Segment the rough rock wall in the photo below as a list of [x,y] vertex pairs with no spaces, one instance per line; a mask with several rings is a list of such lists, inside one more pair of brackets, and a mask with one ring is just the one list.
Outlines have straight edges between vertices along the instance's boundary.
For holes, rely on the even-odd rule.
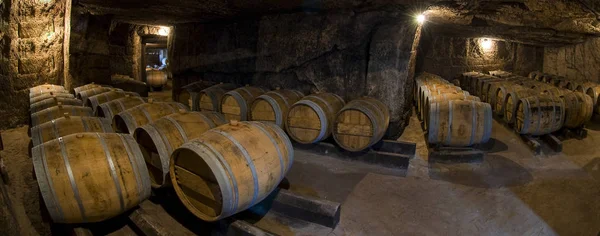
[[70,56],[69,60],[70,74],[73,88],[79,86],[93,82],[103,84],[110,84],[110,51],[108,34],[111,24],[111,16],[94,16],[87,14],[73,11],[71,23],[70,48]]
[[457,75],[469,71],[480,71],[484,72],[500,69],[513,72],[522,75],[526,75],[530,72],[536,70],[541,70],[543,63],[543,47],[532,46],[516,43],[501,41],[492,41],[492,45],[491,49],[485,49],[481,46],[483,38],[466,38],[451,36],[440,35],[430,31],[427,35],[424,35],[420,46],[417,70],[436,74],[448,79],[454,78]]
[[405,125],[410,104],[407,98],[412,90],[412,73],[410,60],[416,31],[418,27],[410,21],[395,13],[377,11],[358,13],[351,11],[343,11],[331,13],[297,13],[270,15],[255,19],[246,19],[235,22],[208,24],[179,24],[175,26],[172,55],[172,65],[174,93],[182,86],[201,79],[262,86],[272,89],[278,87],[302,90],[306,94],[320,91],[336,93],[348,101],[366,95],[378,97],[390,107],[393,136],[401,133]]
[[66,4],[64,0],[44,1],[30,0],[1,1],[1,31],[2,36],[0,43],[2,58],[0,58],[1,69],[0,76],[0,84],[3,88],[0,92],[0,128],[7,128],[26,123],[29,115],[28,110],[29,105],[28,94],[28,88],[45,83],[64,84],[64,57],[63,53],[64,37],[64,20]]
[[543,70],[544,72],[564,76],[571,79],[582,79],[596,82],[600,82],[600,38],[590,38],[585,43],[561,47],[547,47],[544,51],[544,65]]

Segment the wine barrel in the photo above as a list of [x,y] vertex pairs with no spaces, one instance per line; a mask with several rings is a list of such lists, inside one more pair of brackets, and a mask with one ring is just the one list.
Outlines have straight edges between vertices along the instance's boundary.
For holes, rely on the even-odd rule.
[[267,121],[272,122],[284,129],[285,120],[287,119],[288,112],[290,107],[304,96],[301,92],[294,90],[281,90],[277,90],[268,92],[257,97],[252,103],[250,107],[249,120],[256,121]]
[[565,85],[564,87],[569,90],[574,91],[576,91],[577,87],[581,84],[585,82],[579,81],[569,80]]
[[48,84],[44,84],[44,85],[35,86],[35,87],[29,89],[29,97],[30,99],[44,94],[51,93],[69,93],[63,86],[57,85]]
[[538,75],[543,73],[539,72],[540,71],[533,71],[534,72],[530,72],[528,75],[528,78],[533,79],[537,78]]
[[115,115],[121,112],[145,103],[145,102],[141,97],[135,96],[130,96],[126,95],[125,97],[114,100],[100,105],[96,108],[95,113],[96,116],[107,118],[112,121]]
[[594,108],[594,112],[597,114],[600,114],[600,105],[599,101],[600,97],[600,85],[598,86],[593,86],[588,88],[586,92],[586,96],[587,94],[592,100]]
[[551,133],[558,130],[563,126],[565,115],[564,103],[560,98],[549,95],[538,95],[536,96],[532,96],[520,99],[516,106],[515,117],[516,115],[514,128],[517,133],[521,134],[542,135]]
[[107,92],[118,90],[116,91],[121,91],[123,90],[119,89],[104,87],[95,87],[97,88],[93,88],[83,91],[81,91],[77,96],[77,98],[83,101],[87,101],[88,98],[93,96]]
[[134,139],[129,135],[102,133],[79,133],[66,136],[38,145],[31,150],[35,173],[42,197],[53,223],[82,223],[99,222],[119,215],[136,206],[149,197],[151,190],[147,172],[141,152]]
[[31,137],[34,147],[48,141],[72,134],[88,132],[109,133],[113,133],[110,120],[102,118],[94,117],[64,116],[34,127],[31,130]]
[[464,94],[469,95],[468,92],[464,91],[463,92],[461,88],[452,85],[448,86],[431,86],[431,88],[427,87],[421,88],[421,94],[419,100],[418,99],[416,110],[417,108],[417,114],[421,114],[424,105],[425,99],[426,101],[428,97],[438,95],[446,93],[457,94]]
[[501,86],[496,89],[494,93],[495,93],[495,97],[496,97],[492,103],[490,103],[493,108],[493,112],[497,115],[500,116],[504,116],[506,103],[506,98],[509,93],[518,91],[523,90],[529,90],[529,89],[523,86],[516,84],[509,84],[507,85]]
[[227,120],[231,120],[246,121],[248,117],[250,103],[257,97],[267,92],[265,89],[257,87],[252,87],[246,86],[228,92],[224,94],[220,103],[220,109],[223,114]]
[[91,107],[94,111],[102,104],[115,100],[128,96],[135,97],[135,96],[139,97],[139,94],[138,94],[134,92],[129,92],[114,90],[116,91],[111,91],[92,96],[88,98],[85,102],[86,107]]
[[80,92],[94,88],[101,87],[106,87],[101,85],[93,83],[89,83],[91,84],[88,84],[74,88],[74,94],[77,96]]
[[147,84],[153,88],[159,89],[163,87],[167,82],[167,74],[165,71],[153,69],[148,69],[150,70],[146,70],[146,78]]
[[514,123],[516,119],[515,113],[517,110],[517,105],[520,100],[521,99],[526,97],[535,96],[539,95],[540,93],[536,91],[529,89],[524,89],[526,90],[509,91],[504,100],[504,121],[508,124],[514,124]]
[[428,124],[428,143],[433,144],[440,144],[453,147],[465,147],[480,144],[487,143],[490,138],[492,130],[492,112],[490,104],[474,101],[452,100],[450,101],[443,101],[431,104],[430,108]]
[[588,96],[582,93],[578,92],[570,92],[560,96],[564,103],[565,112],[564,127],[571,128],[580,128],[586,123],[591,120],[593,113],[594,107],[592,99]]
[[34,127],[64,116],[66,112],[71,116],[93,116],[93,112],[91,108],[79,106],[61,105],[49,108],[48,108],[38,112],[32,113],[31,116],[30,127]]
[[587,90],[592,87],[598,86],[598,84],[594,82],[582,82],[578,84],[577,83],[576,89],[574,91],[580,92],[584,94],[586,94]]
[[30,99],[30,105],[48,99],[56,97],[57,98],[75,98],[72,94],[66,93],[55,93],[51,92],[53,93],[47,93]]
[[549,83],[552,85],[556,87],[564,88],[566,81],[567,81],[565,77],[559,76],[552,76]]
[[194,103],[192,98],[198,98],[199,92],[212,86],[218,84],[217,82],[207,81],[198,81],[186,85],[182,87],[178,91],[174,91],[175,97],[174,101],[187,105],[189,109],[194,110]]
[[361,98],[353,100],[344,106],[338,113],[333,128],[333,136],[335,141],[345,150],[356,152],[364,150],[380,141],[383,137],[389,125],[390,116],[388,107],[383,103],[375,98],[367,97],[361,97]]
[[161,102],[153,102],[149,101],[149,102],[137,106],[121,112],[114,116],[113,121],[113,128],[116,132],[121,133],[128,133],[133,134],[136,128],[143,126],[165,116],[175,113],[180,109],[188,110],[186,106],[180,103],[170,102],[171,103]]
[[560,97],[566,94],[574,92],[566,89],[556,88],[557,87],[553,88],[547,89],[542,92],[542,94],[546,95],[548,94],[556,97]]
[[471,95],[467,95],[463,93],[464,94],[442,94],[434,96],[429,97],[425,102],[424,109],[422,109],[422,113],[421,116],[424,121],[424,127],[426,131],[428,129],[427,124],[428,126],[427,122],[429,119],[429,113],[431,104],[432,104],[443,101],[458,100],[475,101],[479,102],[481,101],[479,97],[476,97]]
[[241,122],[231,121],[231,123],[209,130],[196,139],[184,144],[173,153],[170,165],[170,177],[177,195],[185,207],[196,216],[205,221],[216,221],[245,210],[260,202],[275,189],[290,169],[293,162],[293,149],[290,141],[281,128],[273,124],[258,122]]
[[142,151],[150,176],[152,187],[157,188],[163,187],[169,185],[170,180],[168,176],[170,157],[174,150],[190,140],[198,138],[205,132],[211,129],[226,123],[225,119],[220,113],[212,112],[188,112],[182,110],[178,113],[172,114],[159,119],[152,123],[147,124],[136,129],[134,133],[134,137],[138,143]]
[[56,106],[60,104],[64,105],[81,106],[82,106],[82,101],[78,99],[72,98],[55,97],[53,98],[49,98],[42,101],[37,102],[30,105],[30,113],[34,113],[48,108]]
[[224,95],[226,93],[238,87],[235,84],[225,83],[224,84],[220,84],[212,86],[206,89],[200,91],[197,97],[192,98],[192,110],[198,111],[212,111],[221,112],[220,107],[220,102]]
[[417,102],[421,99],[422,91],[421,89],[424,88],[429,88],[429,87],[434,85],[441,86],[454,86],[454,85],[444,80],[443,81],[437,80],[420,80],[416,82],[414,97],[414,101]]
[[343,99],[337,95],[332,93],[319,93],[306,96],[294,104],[289,110],[285,126],[290,137],[300,143],[306,144],[315,143],[325,139],[331,135],[334,124],[336,114],[344,107],[345,103]]

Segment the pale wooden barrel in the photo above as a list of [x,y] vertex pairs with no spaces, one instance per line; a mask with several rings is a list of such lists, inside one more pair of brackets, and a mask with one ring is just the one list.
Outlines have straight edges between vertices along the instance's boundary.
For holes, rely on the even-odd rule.
[[220,104],[221,100],[226,93],[237,88],[237,85],[228,83],[221,84],[215,85],[203,90],[201,90],[197,97],[192,98],[192,109],[202,111],[212,111],[221,112],[220,108]]
[[592,100],[594,108],[594,113],[599,114],[600,114],[600,106],[599,102],[600,96],[600,86],[591,86],[593,87],[589,87],[586,91],[586,95],[588,95]]
[[504,114],[503,118],[506,123],[508,124],[512,124],[516,121],[516,117],[515,114],[517,110],[517,105],[520,100],[521,99],[527,97],[539,95],[540,93],[534,90],[528,89],[524,89],[526,90],[519,90],[508,92],[504,100]]
[[169,164],[171,155],[175,150],[185,143],[189,141],[200,137],[200,135],[209,130],[217,127],[226,123],[225,119],[222,114],[214,112],[188,112],[181,110],[180,112],[169,115],[159,119],[152,123],[147,124],[136,129],[134,133],[134,137],[138,143],[143,153],[152,183],[152,187],[157,188],[170,185],[170,179],[168,179]]
[[559,97],[555,97],[551,95],[537,95],[523,98],[517,103],[515,115],[516,116],[514,128],[517,133],[521,134],[542,135],[551,133],[562,128],[564,122],[565,114],[564,103]]
[[428,129],[427,124],[428,126],[427,122],[429,119],[429,113],[431,104],[432,104],[443,101],[458,100],[474,101],[481,102],[480,98],[475,96],[469,95],[463,93],[457,94],[450,94],[446,93],[448,94],[441,94],[434,96],[428,97],[424,104],[424,109],[422,109],[422,113],[421,116],[424,122],[424,127],[426,131]]
[[167,82],[167,74],[165,71],[153,69],[149,69],[151,70],[146,70],[146,76],[147,84],[152,87],[155,88],[162,88]]
[[227,120],[231,120],[246,121],[248,118],[248,114],[250,110],[249,104],[257,97],[267,92],[265,89],[258,87],[254,87],[246,86],[228,92],[224,94],[221,100],[220,105],[220,110],[224,115]]
[[428,143],[433,144],[439,144],[454,147],[464,147],[479,144],[487,143],[490,138],[492,130],[492,110],[489,104],[475,101],[451,100],[431,104],[429,113]]
[[441,95],[439,94],[450,93],[454,93],[458,94],[459,93],[468,94],[468,92],[464,91],[459,87],[449,84],[447,85],[438,85],[424,86],[420,89],[421,93],[419,96],[419,100],[418,100],[416,109],[418,114],[421,114],[422,109],[424,105],[425,100],[430,96]]
[[583,82],[578,84],[575,90],[573,91],[584,93],[582,94],[587,94],[587,90],[590,88],[592,88],[598,86],[598,84],[594,82]]
[[136,206],[149,197],[151,190],[147,171],[141,152],[134,139],[129,135],[102,133],[80,133],[68,135],[39,145],[31,149],[35,173],[40,191],[47,209],[54,223],[78,223],[99,222],[119,215]]
[[145,102],[141,97],[137,96],[125,96],[125,97],[114,100],[100,105],[96,108],[95,113],[96,116],[107,118],[112,121],[115,115],[119,114],[121,112],[145,103]]
[[128,96],[135,97],[139,97],[139,94],[134,92],[128,92],[122,91],[115,90],[103,93],[90,97],[85,101],[85,105],[92,108],[95,112],[98,107],[98,106],[108,102],[122,98]]
[[344,100],[336,94],[330,93],[319,93],[306,96],[292,106],[289,111],[285,126],[288,133],[291,138],[300,143],[306,144],[315,143],[325,139],[331,135],[333,128],[336,114],[342,109],[345,104]]
[[444,86],[452,86],[454,85],[448,82],[449,81],[435,79],[431,80],[427,80],[422,78],[416,81],[416,85],[414,91],[414,101],[417,102],[421,99],[422,92],[422,88],[428,88],[428,87],[433,85]]
[[105,87],[105,86],[93,83],[89,83],[91,84],[88,84],[74,88],[73,90],[75,95],[77,96],[80,92],[94,88],[99,87]]
[[44,94],[51,93],[69,93],[63,86],[50,84],[45,84],[43,85],[36,86],[34,87],[29,89],[29,97],[30,99]]
[[128,133],[133,134],[136,128],[140,127],[149,123],[151,123],[162,117],[175,113],[180,109],[188,110],[186,106],[180,103],[172,102],[168,103],[164,102],[152,102],[148,102],[137,106],[121,112],[114,116],[113,121],[113,128],[116,132],[121,133]]
[[570,80],[569,80],[564,86],[565,88],[569,90],[576,91],[577,87],[585,82],[580,81]]
[[119,89],[104,87],[95,87],[97,88],[93,88],[83,91],[81,91],[77,96],[77,98],[83,101],[87,101],[88,98],[93,96],[96,95],[116,90],[118,91],[122,91],[123,90]]
[[295,90],[279,90],[271,91],[259,96],[252,102],[248,119],[254,121],[265,121],[272,122],[284,129],[285,122],[290,107],[304,96],[304,94]]
[[33,145],[35,146],[54,139],[72,134],[88,132],[109,133],[113,133],[110,120],[102,118],[94,117],[64,116],[31,128],[31,137]]
[[594,108],[592,98],[582,93],[578,92],[570,92],[562,95],[561,98],[563,100],[565,107],[565,112],[564,127],[571,128],[578,128],[583,127],[584,124],[591,120],[593,114]]
[[361,97],[361,98],[353,100],[344,106],[337,114],[334,125],[333,134],[334,139],[343,149],[356,152],[364,150],[380,141],[383,137],[389,125],[390,116],[388,107],[380,101],[374,98],[368,97]]
[[522,90],[529,90],[529,89],[523,86],[516,84],[507,84],[496,88],[494,94],[495,94],[495,98],[492,103],[490,103],[493,109],[492,109],[495,114],[499,116],[504,116],[506,103],[506,96],[511,92]]
[[30,127],[34,127],[64,116],[66,112],[71,116],[93,116],[93,111],[88,107],[78,106],[62,105],[58,105],[60,106],[51,107],[35,113],[32,113],[31,116]]
[[41,95],[34,98],[30,98],[30,105],[48,99],[56,97],[57,98],[75,98],[74,95],[67,93],[47,93],[42,95]]
[[176,193],[183,204],[191,212],[200,219],[207,221],[216,221],[245,210],[255,205],[268,196],[278,185],[292,166],[293,160],[293,148],[290,141],[281,128],[271,123],[253,122],[240,122],[232,121],[231,124],[224,125],[210,130],[179,148],[173,153],[170,168],[170,176]]
[[540,94],[548,94],[556,97],[560,97],[566,94],[574,92],[569,90],[555,87],[556,88],[550,88],[545,90]]
[[198,105],[193,103],[198,103],[193,99],[197,100],[199,92],[210,87],[218,84],[217,82],[207,81],[198,81],[186,85],[177,90],[172,91],[175,95],[175,101],[183,104],[188,105],[191,110],[198,109]]
[[55,98],[50,98],[34,103],[30,105],[30,113],[34,113],[51,107],[58,106],[59,104],[66,105],[78,106],[82,106],[82,101],[78,99],[73,98],[53,97]]

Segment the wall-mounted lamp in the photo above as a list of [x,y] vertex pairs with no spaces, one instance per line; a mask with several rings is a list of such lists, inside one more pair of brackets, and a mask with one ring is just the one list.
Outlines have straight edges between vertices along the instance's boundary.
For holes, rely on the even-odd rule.
[[493,47],[494,42],[491,39],[485,38],[481,39],[480,40],[480,44],[481,48],[485,51],[490,51]]
[[162,36],[168,36],[170,32],[170,28],[169,27],[161,26],[158,31],[158,34]]
[[416,20],[419,24],[423,24],[426,20],[426,16],[424,14],[420,14],[416,16]]

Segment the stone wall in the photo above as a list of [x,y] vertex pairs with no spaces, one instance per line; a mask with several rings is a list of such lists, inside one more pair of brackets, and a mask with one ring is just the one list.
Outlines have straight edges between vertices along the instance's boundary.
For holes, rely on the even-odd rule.
[[414,59],[413,46],[417,26],[396,13],[374,11],[361,13],[350,11],[327,13],[295,13],[270,15],[259,18],[251,18],[233,22],[200,24],[179,24],[174,27],[171,64],[173,75],[174,95],[182,85],[201,80],[231,82],[261,86],[271,89],[278,87],[300,90],[307,94],[319,91],[336,93],[348,101],[366,95],[377,97],[390,107],[391,115],[391,137],[401,134],[409,114],[410,104],[407,98],[412,90],[412,74],[410,59]]
[[31,0],[0,1],[0,29],[1,33],[0,44],[1,51],[0,64],[0,84],[1,88],[0,97],[0,129],[14,127],[21,124],[25,124],[29,116],[28,107],[29,109],[28,88],[46,83],[59,84],[64,84],[64,57],[63,53],[64,41],[64,19],[66,7],[64,0],[45,1]]
[[570,79],[582,79],[596,82],[600,82],[600,38],[590,38],[585,43],[561,47],[546,47],[544,51],[544,61],[543,72],[564,76]]
[[93,16],[89,14],[78,12],[74,10],[71,16],[71,29],[69,54],[69,74],[74,88],[92,82],[102,84],[110,84],[110,61],[111,57],[109,43],[109,31],[112,20],[110,16]]
[[526,75],[530,72],[536,70],[541,70],[543,63],[543,47],[532,46],[510,42],[491,40],[493,46],[489,49],[483,49],[481,45],[484,39],[478,38],[468,38],[438,34],[434,31],[429,31],[423,37],[420,46],[417,70],[436,74],[448,79],[454,78],[457,75],[469,71],[479,71],[484,72],[500,69],[522,75]]

